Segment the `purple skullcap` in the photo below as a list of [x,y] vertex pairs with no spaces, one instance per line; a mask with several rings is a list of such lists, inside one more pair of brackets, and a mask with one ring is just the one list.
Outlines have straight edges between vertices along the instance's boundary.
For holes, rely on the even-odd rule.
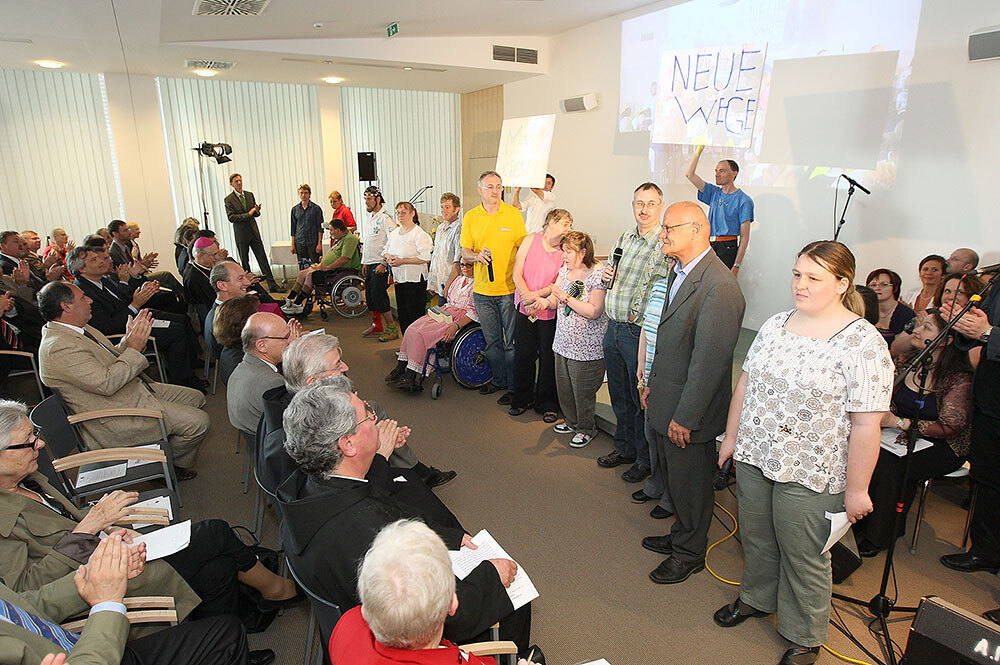
[[216,243],[216,239],[212,238],[205,237],[201,237],[196,240],[194,244],[194,248],[204,248]]

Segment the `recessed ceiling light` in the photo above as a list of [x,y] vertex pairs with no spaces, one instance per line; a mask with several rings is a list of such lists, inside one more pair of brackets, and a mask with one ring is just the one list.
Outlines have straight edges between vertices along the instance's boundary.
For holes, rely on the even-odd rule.
[[195,69],[191,71],[196,75],[200,77],[211,77],[215,76],[218,72],[214,70],[208,69]]
[[404,69],[402,70],[407,71],[412,71],[413,69],[413,67],[407,66],[402,68]]
[[65,63],[57,61],[51,60],[38,60],[34,63],[41,67],[51,69],[58,69],[64,67]]
[[344,81],[345,79],[341,77],[333,76],[329,76],[322,79],[325,83],[334,84],[338,84]]

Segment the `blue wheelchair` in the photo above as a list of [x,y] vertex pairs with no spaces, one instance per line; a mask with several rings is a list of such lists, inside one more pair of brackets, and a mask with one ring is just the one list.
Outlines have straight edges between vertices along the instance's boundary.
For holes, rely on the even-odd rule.
[[430,390],[432,399],[438,400],[442,393],[442,374],[450,373],[458,384],[468,389],[476,389],[491,381],[492,373],[485,352],[486,344],[484,335],[479,323],[470,323],[461,329],[451,342],[440,342],[427,352],[420,381],[421,389],[429,370],[433,370],[436,379]]

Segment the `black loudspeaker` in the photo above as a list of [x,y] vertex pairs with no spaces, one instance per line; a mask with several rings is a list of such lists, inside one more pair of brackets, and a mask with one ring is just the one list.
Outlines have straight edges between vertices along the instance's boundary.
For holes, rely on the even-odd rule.
[[[845,538],[834,544],[830,551],[831,555],[832,571],[833,584],[840,584],[847,580],[850,575],[862,565],[862,560],[856,550],[853,538],[849,539]],[[851,544],[845,544],[845,540],[849,540]]]
[[359,181],[366,182],[372,182],[377,181],[376,160],[374,152],[357,152],[358,160],[358,165]]
[[906,649],[901,665],[996,665],[1000,660],[1000,626],[950,604],[936,597],[925,597],[919,604],[916,616],[911,626]]

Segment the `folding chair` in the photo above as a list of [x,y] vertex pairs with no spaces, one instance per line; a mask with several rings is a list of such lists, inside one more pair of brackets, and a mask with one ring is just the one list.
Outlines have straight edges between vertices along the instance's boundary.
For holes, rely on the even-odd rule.
[[[909,550],[911,554],[915,553],[916,545],[924,515],[927,498],[933,481],[956,480],[969,477],[970,473],[970,465],[967,461],[963,466],[952,472],[938,477],[927,479],[920,484],[919,489],[920,493],[913,534]],[[964,549],[967,544],[977,497],[977,487],[973,482],[969,509],[964,530],[962,548]]]
[[[143,350],[143,355],[148,359],[156,364],[159,376],[159,383],[166,383],[163,365],[158,349],[157,343],[155,338],[150,336],[148,341],[147,350]],[[116,342],[125,336],[124,334],[105,335],[109,341]],[[149,346],[153,347],[150,350]]]
[[[167,623],[172,626],[177,626],[178,620],[174,598],[166,596],[128,597],[122,601],[126,608],[126,617],[131,625],[150,623]],[[81,632],[87,620],[87,613],[83,613],[82,618],[72,618],[60,626],[72,632]]]
[[41,380],[36,360],[34,354],[26,351],[10,350],[0,350],[0,355],[5,355],[13,357],[20,357],[27,358],[31,365],[31,369],[15,370],[8,371],[8,377],[13,377],[31,374],[34,376],[39,395],[39,401],[45,400],[45,390]]

